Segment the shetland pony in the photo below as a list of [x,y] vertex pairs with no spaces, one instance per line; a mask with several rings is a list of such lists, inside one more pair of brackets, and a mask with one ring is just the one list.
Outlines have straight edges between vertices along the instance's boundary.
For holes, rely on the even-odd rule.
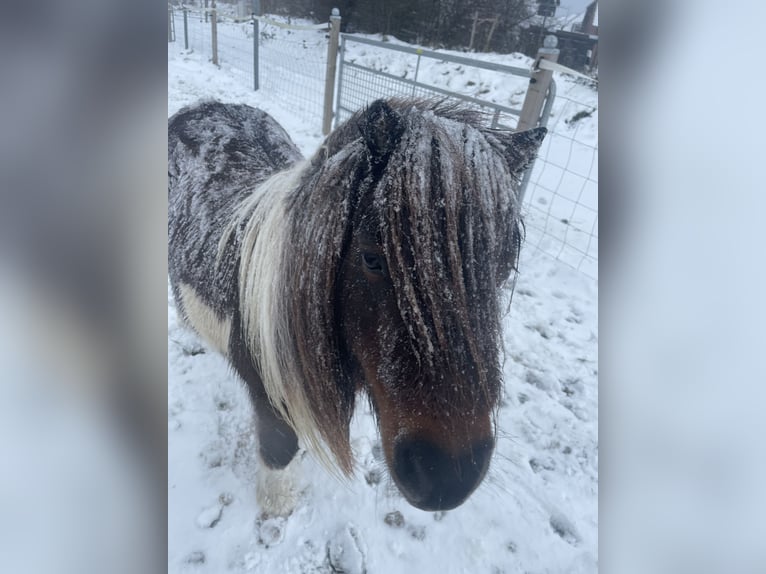
[[517,187],[521,172],[531,163],[545,134],[544,127],[520,133],[487,129],[474,111],[431,101],[390,99],[375,101],[329,135],[312,159],[305,161],[285,131],[267,113],[247,106],[207,102],[181,110],[168,121],[169,276],[179,315],[229,362],[248,387],[254,404],[261,467],[256,494],[265,513],[287,514],[294,503],[284,471],[298,450],[299,440],[340,476],[353,473],[349,428],[357,394],[368,396],[379,428],[387,469],[403,496],[416,508],[433,511],[451,509],[463,503],[485,477],[494,447],[494,416],[500,392],[500,290],[516,267],[522,234]]

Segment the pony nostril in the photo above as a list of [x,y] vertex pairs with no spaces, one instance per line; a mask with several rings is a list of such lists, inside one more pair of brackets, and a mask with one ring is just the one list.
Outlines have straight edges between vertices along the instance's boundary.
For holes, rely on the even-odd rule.
[[411,504],[423,510],[448,510],[456,507],[466,500],[480,483],[486,473],[494,446],[492,438],[477,443],[467,452],[454,456],[430,441],[419,439],[403,439],[395,447],[392,474],[401,491]]

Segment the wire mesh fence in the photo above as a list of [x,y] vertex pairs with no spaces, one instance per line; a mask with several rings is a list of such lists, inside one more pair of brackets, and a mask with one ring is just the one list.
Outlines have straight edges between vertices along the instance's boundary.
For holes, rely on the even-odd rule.
[[525,250],[548,254],[593,278],[598,279],[598,146],[596,123],[583,121],[597,113],[597,94],[589,87],[582,85],[583,89],[573,90],[578,96],[557,94],[548,124],[549,132],[544,141],[531,174],[524,199],[526,234]]
[[[186,12],[186,17],[184,22],[183,12],[179,10],[174,10],[174,17],[176,21],[176,30],[184,30],[185,34],[184,39],[188,39],[188,49],[195,52],[207,55],[210,59],[212,52],[210,37],[210,24],[206,20],[204,10],[198,9],[188,9]],[[177,22],[180,18],[182,23]]]
[[[526,228],[525,252],[547,254],[594,278],[598,278],[598,152],[596,123],[585,121],[597,111],[597,93],[590,81],[573,81],[562,77],[558,83],[561,87],[552,102],[549,115],[543,113],[539,121],[550,129],[524,189],[524,211]],[[401,46],[343,34],[336,118],[336,123],[349,117],[352,113],[380,97],[405,96],[445,97],[458,100],[485,113],[488,126],[515,130],[531,76],[528,69],[482,61],[470,61],[464,57]],[[483,98],[492,93],[493,100]]]
[[[558,78],[557,93],[540,120],[550,129],[528,178],[523,205],[526,233],[525,256],[543,253],[559,260],[593,278],[598,278],[598,145],[597,126],[598,94],[592,83],[563,76]],[[529,61],[520,55],[493,55],[504,62],[487,60],[475,65],[468,58],[412,48],[398,43],[385,44],[362,37],[343,34],[337,80],[335,125],[377,98],[394,96],[443,97],[456,99],[485,113],[488,126],[515,130],[529,83]],[[279,100],[297,116],[317,125],[322,121],[327,61],[328,34],[325,26],[294,25],[286,19],[269,18],[244,20],[218,14],[217,25],[218,65],[231,71],[245,83],[254,87],[257,72],[259,90],[278,95]],[[204,54],[212,61],[211,22],[212,14],[187,8],[173,11],[176,41],[188,42],[188,49]]]
[[[213,57],[212,32],[212,18],[216,17],[216,30],[217,64],[233,73],[255,89],[279,95],[279,99],[297,115],[310,123],[321,123],[327,62],[328,26],[320,25],[294,25],[278,17],[246,19],[224,12],[184,7],[173,9],[171,15],[177,35],[176,41],[184,42],[185,48],[204,55],[210,61]],[[255,41],[257,35],[257,56]]]
[[261,20],[259,24],[260,34],[259,48],[260,56],[260,86],[266,91],[279,94],[280,99],[303,117],[321,120],[323,113],[323,101],[327,61],[327,51],[328,39],[326,30],[293,30],[280,27],[266,20]]
[[254,82],[254,48],[253,44],[254,26],[252,20],[240,21],[219,19],[217,23],[218,65],[229,69],[245,83],[252,86]]

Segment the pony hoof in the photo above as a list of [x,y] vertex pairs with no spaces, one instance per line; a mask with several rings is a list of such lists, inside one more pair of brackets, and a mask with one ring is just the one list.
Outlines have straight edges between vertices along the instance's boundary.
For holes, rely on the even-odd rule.
[[300,494],[296,482],[297,480],[295,459],[284,469],[280,470],[270,469],[264,464],[258,469],[256,477],[256,496],[262,515],[266,517],[288,517],[297,505]]
[[283,541],[286,522],[285,517],[269,517],[262,515],[256,522],[257,542],[268,548],[279,544]]

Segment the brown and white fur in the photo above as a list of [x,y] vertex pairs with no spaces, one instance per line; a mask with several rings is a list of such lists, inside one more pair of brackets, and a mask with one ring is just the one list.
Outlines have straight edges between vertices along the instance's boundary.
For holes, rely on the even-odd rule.
[[280,475],[297,453],[299,440],[329,468],[349,476],[354,469],[348,429],[358,393],[368,396],[378,423],[387,467],[397,487],[411,504],[425,510],[452,509],[465,501],[485,477],[494,447],[494,415],[500,393],[500,302],[503,285],[516,268],[521,240],[520,208],[516,193],[518,179],[531,162],[546,132],[542,128],[521,133],[487,129],[475,112],[430,100],[377,100],[334,131],[311,159],[306,162],[283,129],[266,113],[246,106],[206,102],[180,111],[169,120],[169,274],[179,313],[210,345],[225,355],[248,387],[253,400],[262,468],[257,495],[265,512],[286,514],[294,502]]

